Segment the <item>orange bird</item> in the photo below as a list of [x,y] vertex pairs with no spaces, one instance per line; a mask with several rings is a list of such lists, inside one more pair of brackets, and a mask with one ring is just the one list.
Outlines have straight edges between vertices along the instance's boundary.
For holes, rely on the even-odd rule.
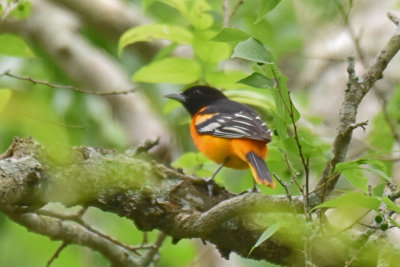
[[254,184],[253,191],[258,191],[257,184],[263,184],[275,189],[275,183],[266,164],[265,159],[268,152],[267,143],[271,142],[271,131],[262,120],[258,113],[251,108],[243,104],[230,100],[220,91],[214,88],[206,86],[194,86],[181,93],[171,94],[164,96],[179,101],[192,116],[192,120],[190,128],[193,140],[197,148],[209,158],[220,165],[211,177],[206,180],[208,188],[209,194],[212,195],[214,177],[224,166],[236,169],[245,169],[250,167],[254,178]]

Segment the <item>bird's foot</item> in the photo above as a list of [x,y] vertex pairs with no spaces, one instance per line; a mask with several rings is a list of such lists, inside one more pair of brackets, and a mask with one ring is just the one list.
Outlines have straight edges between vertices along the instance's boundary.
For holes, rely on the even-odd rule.
[[211,197],[213,194],[213,190],[214,180],[213,178],[215,177],[211,177],[209,178],[204,178],[205,181],[207,186],[209,196]]

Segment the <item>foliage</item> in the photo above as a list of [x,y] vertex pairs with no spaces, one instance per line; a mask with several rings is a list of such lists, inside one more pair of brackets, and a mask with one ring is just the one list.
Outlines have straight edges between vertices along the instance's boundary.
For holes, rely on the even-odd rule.
[[[274,133],[267,161],[270,168],[282,181],[275,190],[262,187],[261,192],[268,194],[284,194],[308,196],[308,179],[319,180],[326,163],[332,159],[331,143],[314,131],[313,127],[322,120],[318,115],[308,116],[305,111],[308,105],[302,103],[302,98],[308,98],[308,92],[291,92],[288,78],[280,66],[281,61],[288,53],[299,53],[303,44],[302,36],[295,29],[300,26],[293,15],[295,6],[287,1],[274,0],[246,1],[236,10],[232,7],[228,10],[232,12],[228,25],[224,22],[226,15],[221,8],[223,1],[199,0],[147,0],[142,3],[145,15],[154,19],[155,23],[140,25],[126,31],[112,48],[123,58],[133,56],[124,51],[140,42],[167,41],[169,45],[165,46],[151,60],[133,72],[132,81],[146,88],[155,88],[148,85],[169,84],[156,87],[163,93],[169,88],[189,87],[194,84],[205,84],[221,89],[230,98],[252,106],[260,112]],[[32,135],[40,141],[62,151],[62,146],[85,145],[113,148],[123,150],[129,146],[122,126],[113,119],[112,110],[99,97],[65,89],[55,89],[22,81],[13,80],[0,71],[0,148],[5,151],[15,135]],[[399,144],[393,133],[397,128],[400,117],[400,87],[398,87],[382,112],[370,120],[369,147],[362,156],[336,165],[334,173],[349,183],[342,193],[312,208],[310,212],[330,210],[347,212],[349,208],[361,209],[377,216],[375,220],[382,231],[400,226],[393,214],[400,213],[400,208],[394,199],[388,197],[388,189],[393,183],[393,164],[390,155]],[[0,65],[12,58],[20,73],[50,81],[71,83],[49,58],[43,48],[27,44],[20,35],[0,34]],[[195,152],[188,138],[188,116],[177,103],[167,101],[162,109],[155,103],[156,110],[169,120],[185,153],[173,162],[172,166],[183,168],[185,172],[202,176],[209,176],[217,166],[200,154]],[[26,256],[34,266],[41,266],[49,256],[48,251],[55,251],[58,246],[46,239],[27,233],[3,216],[0,220],[0,232],[4,233],[0,248],[0,265],[22,265],[16,255],[6,253],[8,247],[22,247],[27,244],[31,249],[39,247],[44,251]],[[141,232],[125,220],[93,209],[87,216],[99,226],[127,242],[140,244]],[[172,246],[169,241],[162,247],[160,266],[186,266],[198,256],[196,246],[186,240]],[[249,189],[252,176],[246,171],[223,170],[217,182],[238,193]],[[73,258],[90,258],[90,266],[106,266],[106,261],[99,255],[89,256],[90,251],[73,246],[67,249],[53,265],[58,266],[69,266],[78,264]],[[7,15],[5,6],[0,5],[0,16],[21,19],[29,17],[32,4],[28,1],[19,1]],[[311,1],[308,5],[312,6],[319,16],[338,17],[338,8],[329,2]],[[278,222],[269,223],[261,223],[265,230],[248,255],[264,241],[279,233],[283,226]],[[352,214],[346,217],[355,224],[360,220]],[[149,233],[150,242],[155,240],[157,233]],[[387,113],[395,123],[390,126],[387,120]],[[22,234],[22,240],[15,241],[15,236]],[[377,178],[379,182],[372,182],[371,176]],[[179,48],[189,51],[181,54]],[[348,1],[348,6],[352,7],[353,1]],[[157,93],[147,93],[152,97]]]

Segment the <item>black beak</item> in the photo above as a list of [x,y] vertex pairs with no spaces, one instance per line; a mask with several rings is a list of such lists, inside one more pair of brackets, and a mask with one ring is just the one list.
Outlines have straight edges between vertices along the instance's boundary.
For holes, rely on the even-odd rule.
[[186,101],[186,97],[181,93],[175,93],[171,94],[165,95],[163,96],[167,98],[173,99],[181,103],[185,103]]

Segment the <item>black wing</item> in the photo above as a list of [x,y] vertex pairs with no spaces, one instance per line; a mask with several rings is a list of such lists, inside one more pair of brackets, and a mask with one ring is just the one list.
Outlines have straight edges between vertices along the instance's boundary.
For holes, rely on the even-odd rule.
[[252,109],[240,103],[230,101],[223,104],[227,105],[224,108],[218,107],[219,112],[215,112],[213,107],[208,108],[200,114],[214,114],[212,117],[196,125],[196,129],[198,133],[207,134],[220,137],[229,138],[243,138],[259,140],[270,142],[271,140],[271,131],[257,113]]

